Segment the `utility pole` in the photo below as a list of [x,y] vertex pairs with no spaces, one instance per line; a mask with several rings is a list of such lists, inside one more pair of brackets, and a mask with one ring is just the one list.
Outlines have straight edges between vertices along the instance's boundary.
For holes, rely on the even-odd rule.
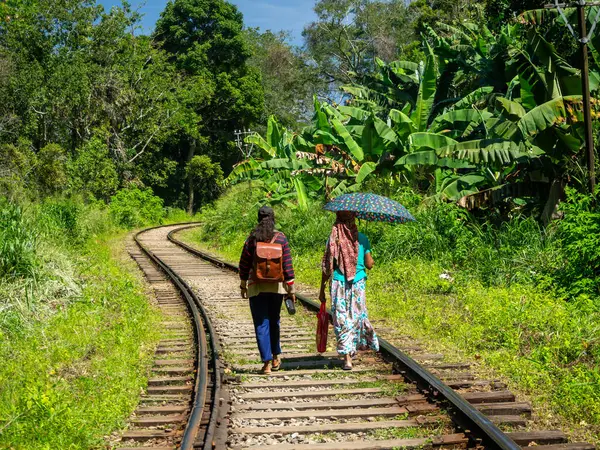
[[249,129],[245,129],[241,130],[233,130],[236,138],[236,145],[242,154],[245,159],[249,159],[253,153],[254,144],[249,144],[245,142],[245,138],[255,133]]
[[[584,115],[586,156],[589,174],[589,187],[592,194],[594,192],[596,183],[595,176],[595,165],[594,140],[592,124],[589,74],[588,51],[588,43],[592,37],[600,16],[600,8],[598,11],[588,35],[587,28],[586,8],[593,6],[600,6],[600,2],[596,1],[577,0],[569,3],[559,3],[559,0],[555,0],[554,4],[545,5],[545,9],[556,9],[565,23],[570,32],[580,44],[582,63],[582,70],[581,74],[582,82],[583,109]],[[564,8],[576,8],[578,21],[578,35],[573,29],[564,12]]]

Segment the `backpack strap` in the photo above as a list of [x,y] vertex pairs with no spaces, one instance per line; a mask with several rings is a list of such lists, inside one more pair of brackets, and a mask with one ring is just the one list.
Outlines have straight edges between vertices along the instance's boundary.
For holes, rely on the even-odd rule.
[[276,232],[273,237],[271,241],[270,242],[271,244],[275,243],[276,239],[278,238],[281,233],[280,232]]

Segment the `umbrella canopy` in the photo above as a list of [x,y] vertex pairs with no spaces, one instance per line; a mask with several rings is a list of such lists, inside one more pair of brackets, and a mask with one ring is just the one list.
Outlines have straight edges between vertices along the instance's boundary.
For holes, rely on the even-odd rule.
[[369,221],[376,221],[392,223],[403,223],[416,220],[406,208],[399,203],[386,197],[368,193],[352,193],[342,195],[325,205],[324,209],[334,212],[343,211],[355,212],[358,218]]

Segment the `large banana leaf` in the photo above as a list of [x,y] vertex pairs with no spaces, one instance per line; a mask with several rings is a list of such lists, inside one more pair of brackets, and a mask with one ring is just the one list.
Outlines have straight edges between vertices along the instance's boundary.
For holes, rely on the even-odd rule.
[[[568,123],[574,116],[578,121],[582,119],[581,109],[582,101],[582,96],[571,96],[569,97],[562,97],[556,98],[533,109],[520,119],[517,124],[519,129],[524,137],[529,138],[538,134],[546,129],[558,124]],[[566,110],[568,105],[569,111]]]
[[425,131],[427,128],[429,117],[432,109],[436,91],[437,81],[437,75],[436,58],[431,47],[427,44],[428,50],[424,69],[421,77],[418,95],[416,105],[411,117],[418,131]]
[[316,123],[317,129],[322,131],[326,131],[330,132],[331,128],[327,119],[327,116],[323,110],[321,104],[318,100],[316,96],[314,96],[315,117],[314,120]]
[[470,174],[453,179],[447,179],[445,183],[443,183],[442,188],[439,192],[442,198],[453,201],[458,201],[464,196],[473,194],[479,191],[477,187],[486,181],[485,176],[474,174]]
[[453,110],[436,117],[429,129],[434,132],[439,132],[450,127],[451,130],[464,130],[469,127],[470,124],[477,124],[492,117],[491,113],[487,111],[479,111],[475,109],[463,109],[459,110]]
[[362,123],[367,120],[372,113],[363,109],[354,107],[344,106],[339,106],[338,109],[341,113],[349,117],[350,118]]
[[419,69],[419,65],[420,64],[409,61],[394,61],[390,63],[389,62],[388,67],[392,68],[395,71],[406,71],[409,73],[416,74]]
[[394,125],[394,129],[397,134],[403,139],[407,137],[418,130],[412,120],[403,112],[395,109],[392,109],[389,114],[390,119]]
[[[345,145],[347,149],[352,155],[356,161],[360,162],[364,160],[364,153],[360,146],[358,145],[349,132],[339,119],[332,114],[330,114],[330,120],[334,130],[340,137],[342,141]],[[334,109],[330,107],[325,109],[329,112]]]
[[306,188],[300,177],[293,177],[293,182],[297,197],[298,203],[299,208],[304,211],[308,210],[308,198]]
[[283,137],[283,131],[277,122],[274,116],[270,116],[267,125],[267,129],[266,140],[271,147],[276,148],[281,145]]
[[243,161],[235,166],[232,171],[229,175],[226,180],[226,184],[234,184],[241,180],[247,180],[256,177],[261,171],[262,167],[260,162],[254,159],[249,159],[244,161]]
[[249,144],[253,144],[261,150],[261,157],[275,157],[277,151],[276,147],[272,146],[261,136],[257,133],[255,133],[246,137],[244,141]]
[[366,156],[374,156],[381,155],[385,149],[385,144],[379,135],[375,126],[375,121],[373,115],[367,118],[364,126],[362,134],[362,148]]
[[497,104],[500,110],[504,112],[510,120],[515,121],[523,117],[527,113],[524,107],[520,104],[514,101],[509,100],[503,97],[497,97]]
[[460,160],[451,158],[439,158],[435,150],[425,150],[408,154],[400,158],[395,164],[395,166],[407,166],[414,165],[429,166],[444,167],[456,169],[474,169],[476,166],[464,160]]
[[373,172],[377,169],[377,164],[373,162],[367,162],[362,165],[355,179],[356,183],[361,183]]
[[382,120],[373,115],[375,128],[379,136],[384,142],[387,148],[397,143],[398,139],[396,134],[393,129],[392,129]]
[[341,141],[335,136],[329,132],[324,130],[317,130],[314,135],[313,138],[315,144],[334,145],[340,145]]
[[458,143],[456,141],[444,135],[440,134],[425,132],[411,134],[409,138],[409,143],[413,149],[426,148],[434,149],[435,150],[443,147],[447,147]]
[[292,160],[285,158],[276,158],[261,163],[261,167],[267,169],[273,169],[296,170],[305,169],[310,167],[310,164],[306,161],[301,159],[299,160]]
[[521,159],[529,159],[540,156],[543,152],[539,148],[527,149],[524,144],[518,144],[512,141],[508,141],[496,139],[489,139],[485,140],[477,140],[458,143],[438,149],[438,156],[443,157],[451,157],[466,160],[475,164],[487,164],[504,165],[509,164]]

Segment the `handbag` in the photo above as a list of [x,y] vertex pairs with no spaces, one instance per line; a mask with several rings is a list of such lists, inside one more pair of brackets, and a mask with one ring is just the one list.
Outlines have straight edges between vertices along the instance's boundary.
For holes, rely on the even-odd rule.
[[326,303],[322,302],[319,313],[317,315],[317,331],[316,336],[317,352],[322,353],[326,351],[327,343],[329,320],[329,315],[326,308]]

